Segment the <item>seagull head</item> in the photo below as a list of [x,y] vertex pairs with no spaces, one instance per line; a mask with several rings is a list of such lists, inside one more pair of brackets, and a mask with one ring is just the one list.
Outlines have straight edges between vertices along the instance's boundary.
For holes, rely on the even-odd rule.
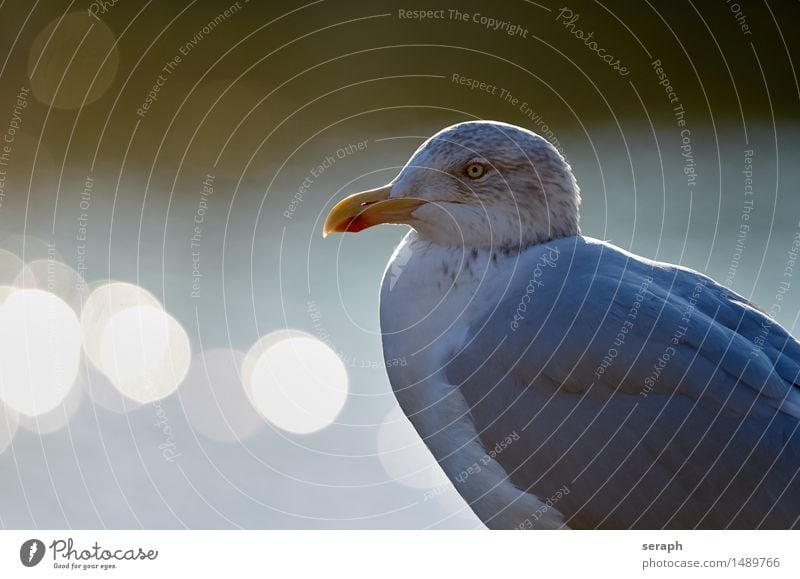
[[579,234],[579,190],[569,165],[558,151],[545,139],[529,130],[505,123],[490,121],[470,121],[447,127],[431,137],[418,148],[394,180],[385,186],[352,195],[339,202],[330,212],[323,227],[323,235],[333,232],[356,232],[381,223],[398,223],[410,225],[423,237],[433,242],[450,246],[485,247],[525,247],[555,238]]

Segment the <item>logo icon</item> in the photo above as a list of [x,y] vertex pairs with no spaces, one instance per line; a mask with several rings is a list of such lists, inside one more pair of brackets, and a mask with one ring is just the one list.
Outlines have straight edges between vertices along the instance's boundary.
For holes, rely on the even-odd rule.
[[40,563],[45,554],[45,545],[40,539],[29,539],[23,543],[20,549],[20,559],[23,565],[27,567],[33,567]]

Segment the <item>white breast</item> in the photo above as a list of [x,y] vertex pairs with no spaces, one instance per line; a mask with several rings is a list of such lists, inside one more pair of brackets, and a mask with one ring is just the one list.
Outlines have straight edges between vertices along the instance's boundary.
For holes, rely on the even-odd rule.
[[[532,494],[522,492],[511,483],[502,467],[487,455],[470,418],[468,406],[457,387],[447,382],[446,365],[467,340],[472,322],[486,314],[493,305],[492,296],[501,295],[509,276],[506,268],[514,268],[510,258],[493,260],[488,252],[476,252],[437,245],[421,239],[412,231],[396,250],[385,272],[381,293],[381,326],[385,359],[402,359],[405,363],[387,369],[392,387],[401,407],[458,491],[482,520],[491,520],[490,527],[513,528],[539,510],[543,503]],[[563,524],[563,517],[551,508],[548,516],[537,520],[541,528],[557,528]],[[481,476],[462,476],[476,464],[480,466]]]

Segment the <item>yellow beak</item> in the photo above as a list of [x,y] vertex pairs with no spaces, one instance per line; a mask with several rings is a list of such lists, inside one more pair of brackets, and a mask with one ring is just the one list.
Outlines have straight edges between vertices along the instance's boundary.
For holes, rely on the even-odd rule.
[[332,232],[357,232],[375,225],[385,223],[407,223],[410,219],[413,211],[427,202],[417,198],[390,198],[391,184],[382,187],[351,195],[347,197],[335,205],[327,217],[323,226],[323,238]]

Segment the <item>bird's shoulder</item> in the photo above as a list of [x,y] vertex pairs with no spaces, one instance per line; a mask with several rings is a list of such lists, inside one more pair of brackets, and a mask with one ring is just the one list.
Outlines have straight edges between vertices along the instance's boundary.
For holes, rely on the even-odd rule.
[[[800,416],[800,344],[784,329],[750,302],[700,273],[684,267],[646,259],[605,242],[583,237],[558,239],[523,252],[506,291],[489,314],[473,321],[469,337],[452,371],[460,382],[510,380],[524,387],[537,383],[573,392],[592,391],[592,395],[633,394],[683,394],[723,408],[727,412],[741,414],[782,408]],[[481,352],[493,352],[488,360]]]

